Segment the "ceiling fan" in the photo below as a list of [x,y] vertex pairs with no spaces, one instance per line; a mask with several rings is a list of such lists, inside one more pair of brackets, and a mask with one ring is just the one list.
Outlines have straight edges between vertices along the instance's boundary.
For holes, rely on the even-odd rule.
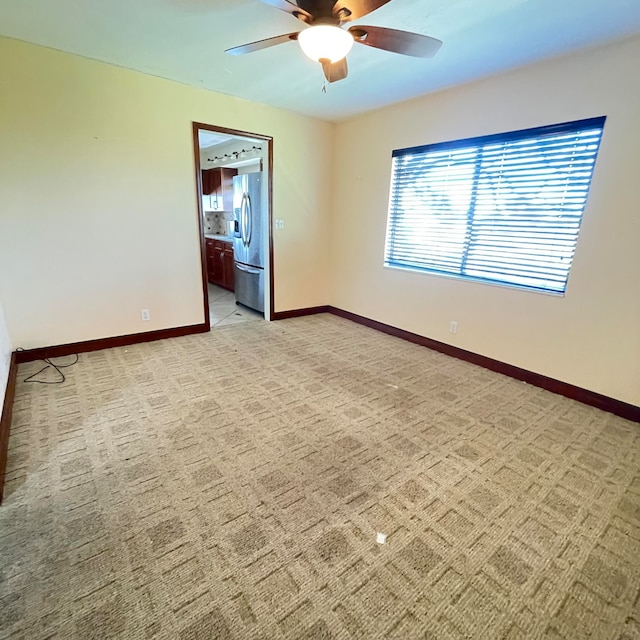
[[386,4],[392,0],[260,0],[266,4],[273,6],[293,16],[308,26],[302,30],[249,43],[225,50],[228,54],[239,55],[253,52],[290,41],[297,40],[304,53],[311,59],[320,63],[327,81],[331,83],[346,78],[348,73],[346,57],[354,42],[380,49],[410,56],[429,58],[433,56],[443,44],[440,40],[424,35],[382,27],[355,25],[344,30],[343,25],[366,15]]

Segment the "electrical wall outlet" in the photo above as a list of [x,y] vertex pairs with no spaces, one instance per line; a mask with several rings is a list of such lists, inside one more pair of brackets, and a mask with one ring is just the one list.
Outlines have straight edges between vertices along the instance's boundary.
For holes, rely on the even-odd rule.
[[451,321],[450,324],[450,330],[449,328],[450,333],[455,334],[457,333],[457,328],[458,324],[457,321]]
[[285,223],[283,219],[276,219],[275,222],[275,229],[279,229],[280,230],[285,228]]
[[142,309],[141,312],[141,317],[142,321],[150,321],[150,313],[149,309]]

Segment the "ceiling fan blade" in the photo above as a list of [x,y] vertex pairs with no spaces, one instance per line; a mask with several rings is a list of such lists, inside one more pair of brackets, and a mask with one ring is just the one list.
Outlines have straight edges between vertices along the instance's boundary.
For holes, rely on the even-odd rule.
[[415,33],[375,26],[363,26],[357,25],[348,29],[355,41],[365,45],[409,56],[428,58],[433,57],[443,44],[441,40]]
[[292,32],[294,33],[285,34],[249,43],[228,49],[224,52],[234,55],[241,55],[253,52],[293,40],[293,41],[297,40],[298,34],[300,32]]
[[322,59],[320,60],[326,80],[330,83],[338,81],[346,78],[348,74],[348,67],[346,57],[332,64],[328,59]]
[[299,6],[296,1],[284,0],[262,0],[263,3],[273,6],[292,15],[305,23],[309,23],[313,22],[313,16],[305,9]]
[[387,4],[391,0],[339,0],[335,3],[332,14],[342,22],[352,21],[360,18]]

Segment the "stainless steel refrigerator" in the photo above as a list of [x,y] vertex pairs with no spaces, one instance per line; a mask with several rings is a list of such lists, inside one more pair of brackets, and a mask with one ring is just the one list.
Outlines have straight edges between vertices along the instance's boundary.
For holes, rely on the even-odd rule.
[[233,177],[234,235],[234,269],[236,302],[264,313],[264,259],[262,206],[262,172],[256,172]]

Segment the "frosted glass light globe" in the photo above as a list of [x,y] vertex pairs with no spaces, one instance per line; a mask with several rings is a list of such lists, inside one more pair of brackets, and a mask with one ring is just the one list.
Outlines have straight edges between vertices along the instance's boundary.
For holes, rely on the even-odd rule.
[[317,62],[323,59],[328,59],[333,63],[339,61],[347,55],[353,46],[354,41],[352,35],[347,31],[336,26],[328,25],[317,25],[305,29],[298,34],[298,42],[303,52],[311,59]]

